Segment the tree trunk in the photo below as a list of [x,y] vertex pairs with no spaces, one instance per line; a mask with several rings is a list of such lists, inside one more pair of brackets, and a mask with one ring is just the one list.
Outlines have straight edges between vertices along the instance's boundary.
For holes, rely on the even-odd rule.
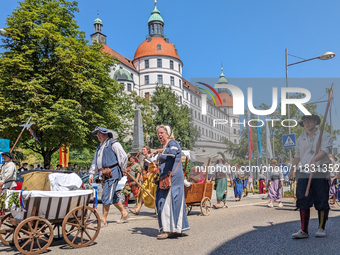
[[50,150],[46,150],[48,151],[44,151],[41,155],[43,156],[44,160],[44,165],[48,164],[49,165],[50,165],[51,157],[52,154]]

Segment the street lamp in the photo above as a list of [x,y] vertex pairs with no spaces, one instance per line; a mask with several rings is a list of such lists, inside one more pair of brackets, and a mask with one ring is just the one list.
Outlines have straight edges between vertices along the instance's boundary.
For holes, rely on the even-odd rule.
[[[289,54],[287,49],[285,49],[286,63],[286,85],[287,89],[289,87],[288,78],[288,67],[294,65],[312,60],[317,59],[323,60],[327,60],[335,57],[335,54],[332,52],[326,52],[320,56],[308,59],[304,59],[304,60],[288,64],[288,55],[295,57],[297,57],[293,55]],[[289,134],[291,133],[290,122],[290,107],[288,103],[288,121],[289,125],[288,130]],[[292,162],[292,160],[291,149],[289,149],[290,159],[291,164]],[[288,99],[289,97],[289,92],[288,94]]]
[[3,28],[1,29],[0,30],[0,35],[4,36],[6,33],[6,32]]

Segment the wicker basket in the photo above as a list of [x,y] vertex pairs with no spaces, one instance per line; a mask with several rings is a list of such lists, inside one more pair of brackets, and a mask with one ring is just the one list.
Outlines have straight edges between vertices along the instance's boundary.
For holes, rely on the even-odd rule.
[[32,172],[34,173],[29,173],[22,175],[24,177],[24,181],[22,187],[23,190],[27,190],[28,191],[33,190],[50,191],[50,182],[48,176],[52,172]]

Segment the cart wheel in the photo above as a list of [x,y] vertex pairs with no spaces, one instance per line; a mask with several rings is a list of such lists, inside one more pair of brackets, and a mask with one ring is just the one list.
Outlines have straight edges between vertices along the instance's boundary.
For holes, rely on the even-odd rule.
[[7,222],[7,220],[9,220],[13,218],[13,217],[10,213],[5,216],[1,218],[0,223],[0,239],[3,244],[8,245],[13,245],[13,236],[16,226],[13,225]]
[[14,235],[14,243],[17,249],[22,253],[26,255],[30,255],[39,254],[45,251],[50,245],[53,240],[53,229],[51,225],[48,220],[39,217],[33,216],[35,217],[30,217],[22,221],[16,228]]
[[85,247],[91,244],[95,240],[99,233],[100,229],[100,219],[98,214],[95,209],[87,206],[79,206],[70,211],[66,216],[63,221],[62,228],[64,240],[73,247],[78,248]]
[[186,214],[189,215],[189,213],[190,213],[192,209],[192,205],[187,205],[186,203]]
[[210,214],[212,206],[211,200],[207,197],[204,197],[201,201],[201,206],[200,204],[201,211],[204,216],[208,216]]

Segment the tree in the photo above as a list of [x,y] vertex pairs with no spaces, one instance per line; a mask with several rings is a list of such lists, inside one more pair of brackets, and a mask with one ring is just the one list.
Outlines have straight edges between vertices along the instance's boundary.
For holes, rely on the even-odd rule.
[[123,86],[109,77],[110,68],[115,64],[115,60],[102,50],[103,46],[99,44],[87,45],[84,32],[78,30],[78,26],[74,18],[78,10],[76,1],[56,0],[26,0],[18,3],[19,5],[7,19],[6,38],[2,40],[5,52],[0,54],[0,108],[2,117],[0,121],[0,132],[13,142],[16,138],[20,130],[19,125],[27,121],[30,116],[35,124],[31,127],[42,144],[39,145],[26,130],[20,140],[20,146],[31,149],[43,156],[45,164],[50,164],[51,155],[63,144],[71,144],[75,149],[92,148],[97,142],[89,132],[97,126],[105,126],[119,131],[125,128],[124,120],[131,111],[131,100],[123,92]]
[[[162,124],[167,124],[172,127],[175,138],[180,144],[183,149],[191,149],[199,136],[198,132],[191,123],[191,114],[190,110],[188,106],[180,103],[179,97],[175,95],[170,88],[161,85],[156,87],[156,91],[151,98],[151,103],[153,108],[154,118],[153,122],[155,127]],[[154,139],[154,148],[160,145],[154,128],[154,132],[150,131]]]

